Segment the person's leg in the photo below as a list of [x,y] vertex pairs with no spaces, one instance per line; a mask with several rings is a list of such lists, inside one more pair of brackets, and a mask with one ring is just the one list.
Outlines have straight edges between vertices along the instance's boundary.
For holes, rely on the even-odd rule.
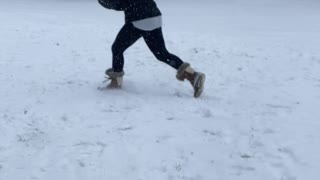
[[118,34],[112,46],[112,51],[113,57],[112,68],[106,70],[105,74],[106,74],[111,81],[107,88],[112,88],[110,89],[117,88],[121,88],[124,74],[123,68],[124,66],[124,58],[123,54],[125,50],[129,47],[141,37],[143,32],[133,27],[132,23],[128,23],[123,26],[123,27]]
[[157,59],[167,64],[176,69],[178,69],[183,63],[183,61],[178,57],[177,56],[170,53],[168,51],[166,48],[166,47],[162,31],[161,27],[152,31],[144,33],[143,37],[147,45]]
[[124,63],[124,58],[123,54],[127,48],[128,48],[133,44],[141,37],[142,37],[143,32],[137,29],[130,23],[126,23],[120,31],[117,36],[112,46],[113,61],[112,66],[114,72],[121,72],[123,71]]
[[205,76],[203,73],[195,71],[194,69],[190,67],[190,64],[184,62],[178,57],[174,55],[169,53],[166,49],[161,27],[157,29],[149,32],[144,33],[143,37],[147,44],[150,49],[153,53],[159,60],[168,64],[174,68],[177,69],[177,74],[176,76],[178,80],[183,81],[186,79],[190,82],[194,90],[194,97],[197,98],[200,96],[203,91],[204,88]]

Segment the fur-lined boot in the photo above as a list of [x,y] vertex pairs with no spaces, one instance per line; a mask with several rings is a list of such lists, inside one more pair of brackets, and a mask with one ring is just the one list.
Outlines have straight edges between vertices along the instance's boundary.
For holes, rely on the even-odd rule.
[[176,78],[181,81],[183,81],[186,79],[190,82],[194,90],[194,97],[197,98],[202,94],[204,87],[205,78],[205,74],[198,72],[191,68],[189,63],[183,63],[179,68],[177,72]]
[[107,86],[108,89],[120,89],[122,87],[123,77],[125,73],[123,72],[125,71],[119,72],[114,72],[112,68],[108,69],[107,69],[105,73],[108,77],[107,78],[111,80],[110,84],[108,85]]

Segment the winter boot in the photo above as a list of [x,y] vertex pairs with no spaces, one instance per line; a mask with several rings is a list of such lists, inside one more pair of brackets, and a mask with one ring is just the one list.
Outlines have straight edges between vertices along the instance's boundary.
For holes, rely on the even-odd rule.
[[124,73],[125,75],[124,71],[120,72],[114,72],[112,68],[108,69],[107,69],[105,73],[108,77],[107,78],[111,80],[110,84],[108,85],[107,86],[108,89],[120,89],[122,85],[123,79]]
[[201,73],[202,72],[197,72],[190,67],[190,64],[186,63],[183,63],[179,68],[177,72],[176,78],[181,81],[183,81],[186,79],[190,82],[193,87],[194,91],[194,97],[196,98],[200,97],[201,93],[203,92],[205,79],[205,74]]

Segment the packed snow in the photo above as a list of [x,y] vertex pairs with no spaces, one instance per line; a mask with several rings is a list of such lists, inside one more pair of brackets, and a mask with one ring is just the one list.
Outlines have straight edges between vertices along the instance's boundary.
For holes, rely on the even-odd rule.
[[141,39],[126,52],[124,86],[122,90],[105,90],[104,71],[111,66],[111,46],[124,21],[123,13],[104,9],[94,0],[55,0],[1,0],[0,8],[0,180],[184,180],[314,180],[320,177],[320,22],[320,0],[157,0],[163,15],[163,30],[169,51],[177,55],[207,76],[204,94],[198,99],[194,99],[191,84],[176,81],[174,69],[156,60]]

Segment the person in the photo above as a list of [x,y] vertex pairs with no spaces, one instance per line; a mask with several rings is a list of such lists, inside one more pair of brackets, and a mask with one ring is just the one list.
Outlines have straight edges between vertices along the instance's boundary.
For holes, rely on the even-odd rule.
[[138,39],[142,37],[149,48],[156,58],[177,70],[176,78],[181,81],[188,80],[191,84],[194,90],[194,97],[197,98],[202,94],[204,88],[205,74],[194,70],[189,63],[183,62],[180,58],[173,54],[169,53],[166,47],[162,31],[162,15],[154,0],[97,0],[104,8],[120,11],[124,11],[125,17],[125,23],[124,25],[118,34],[112,46],[112,68],[107,69],[105,73],[111,81],[107,88],[122,88],[124,72],[123,70],[124,66],[124,55],[125,50],[135,43]]

